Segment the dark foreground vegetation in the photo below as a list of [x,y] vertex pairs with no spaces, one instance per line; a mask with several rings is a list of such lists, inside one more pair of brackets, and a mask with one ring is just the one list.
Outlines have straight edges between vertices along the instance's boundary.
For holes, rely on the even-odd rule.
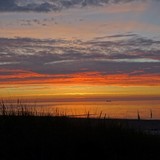
[[133,160],[131,159],[154,160],[159,159],[160,143],[160,139],[158,136],[148,135],[138,132],[128,128],[122,124],[117,121],[112,120],[84,119],[78,119],[63,117],[52,117],[18,116],[0,116],[0,159],[4,160],[11,159],[33,160],[62,159],[90,159],[97,158],[95,159],[122,160]]
[[113,160],[159,160],[160,155],[160,137],[147,134],[130,128],[125,121],[114,120],[108,119],[93,119],[88,117],[86,118],[71,118],[64,116],[39,116],[38,114],[35,116],[23,108],[17,112],[14,111],[10,112],[7,111],[5,105],[1,105],[0,128],[0,160],[20,160],[47,160],[51,159],[56,160],[63,159],[68,160],[75,159],[95,159],[102,160],[100,159]]

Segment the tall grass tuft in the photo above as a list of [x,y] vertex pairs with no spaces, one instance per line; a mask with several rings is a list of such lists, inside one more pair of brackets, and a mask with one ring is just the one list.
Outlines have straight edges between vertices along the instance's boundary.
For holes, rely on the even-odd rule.
[[[3,100],[0,101],[0,116],[36,116],[45,117],[43,116],[50,117],[60,117],[64,116],[62,117],[67,117],[67,116],[66,112],[60,112],[56,107],[55,109],[51,111],[40,107],[37,107],[36,104],[30,104],[32,105],[25,103],[19,99],[17,101],[12,103],[10,102],[6,102]],[[88,117],[90,116],[89,114]]]
[[0,103],[0,114],[3,116],[7,115],[6,114],[6,107],[4,102],[3,99]]
[[[43,113],[39,112],[35,106],[30,106],[24,103],[20,100],[19,99],[15,102],[17,103],[8,103],[3,100],[1,100],[0,105],[0,115],[3,116],[41,116],[39,115],[45,116],[45,113]],[[47,113],[46,115],[48,115]]]
[[137,116],[138,120],[142,119],[140,117],[139,111],[137,111]]

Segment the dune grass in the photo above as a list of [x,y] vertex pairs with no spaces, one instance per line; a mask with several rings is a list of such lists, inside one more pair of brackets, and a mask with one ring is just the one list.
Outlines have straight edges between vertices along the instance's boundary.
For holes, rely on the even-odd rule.
[[1,102],[0,113],[0,159],[5,160],[11,159],[36,160],[46,160],[51,159],[55,160],[64,159],[70,160],[71,159],[96,159],[119,160],[140,160],[138,159],[145,160],[159,160],[160,137],[146,134],[140,131],[135,130],[131,128],[123,121],[108,119],[101,118],[101,114],[97,119],[88,117],[89,115],[85,118],[73,118],[66,116],[52,115],[39,113],[34,109],[29,110],[23,103],[17,102],[17,108],[13,110],[8,109],[8,106],[3,102]]
[[[16,102],[12,103],[8,103],[3,100],[1,100],[0,105],[0,116],[24,116],[22,117],[27,116],[51,116],[51,113],[41,109],[41,110],[37,108],[36,103],[34,104],[30,104],[32,105],[22,102],[24,101],[22,101],[18,99]],[[56,116],[60,115],[57,109],[56,109],[54,114],[52,114],[52,116]]]

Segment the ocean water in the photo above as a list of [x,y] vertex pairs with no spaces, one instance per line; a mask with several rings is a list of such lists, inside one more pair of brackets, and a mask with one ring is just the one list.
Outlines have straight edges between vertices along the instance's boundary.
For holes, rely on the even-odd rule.
[[91,117],[112,118],[133,119],[137,119],[139,113],[140,118],[143,119],[160,119],[160,100],[141,100],[137,101],[113,101],[109,102],[105,101],[85,102],[40,102],[36,103],[36,107],[40,110],[44,112],[48,112],[52,114],[65,115],[73,116],[78,117],[85,117],[89,115]]

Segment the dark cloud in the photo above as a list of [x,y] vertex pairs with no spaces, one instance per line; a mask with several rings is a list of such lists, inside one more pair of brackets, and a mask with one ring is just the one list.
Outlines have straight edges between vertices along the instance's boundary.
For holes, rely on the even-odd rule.
[[[64,8],[69,8],[77,6],[83,7],[88,6],[101,6],[114,3],[128,3],[134,1],[139,1],[137,0],[33,0],[28,1],[22,0],[0,0],[0,11],[4,11],[2,12],[9,11],[28,11],[43,12],[56,11],[60,10]],[[144,1],[146,0],[142,0],[140,1]],[[155,1],[157,0],[153,0]]]
[[17,7],[16,0],[0,0],[0,10],[3,11],[12,11],[17,9]]
[[39,4],[35,3],[31,3],[25,6],[20,6],[22,7],[18,6],[17,9],[19,11],[32,11],[39,12],[43,12],[56,11],[61,9],[57,6],[53,4],[51,4],[47,2]]
[[46,2],[39,3],[35,3],[31,1],[31,2],[26,4],[25,2],[23,6],[22,4],[23,4],[22,2],[20,6],[19,4],[19,0],[0,0],[0,11],[6,12],[9,11],[28,11],[43,12],[48,12],[53,10],[55,11],[60,9],[59,7],[53,4]]

